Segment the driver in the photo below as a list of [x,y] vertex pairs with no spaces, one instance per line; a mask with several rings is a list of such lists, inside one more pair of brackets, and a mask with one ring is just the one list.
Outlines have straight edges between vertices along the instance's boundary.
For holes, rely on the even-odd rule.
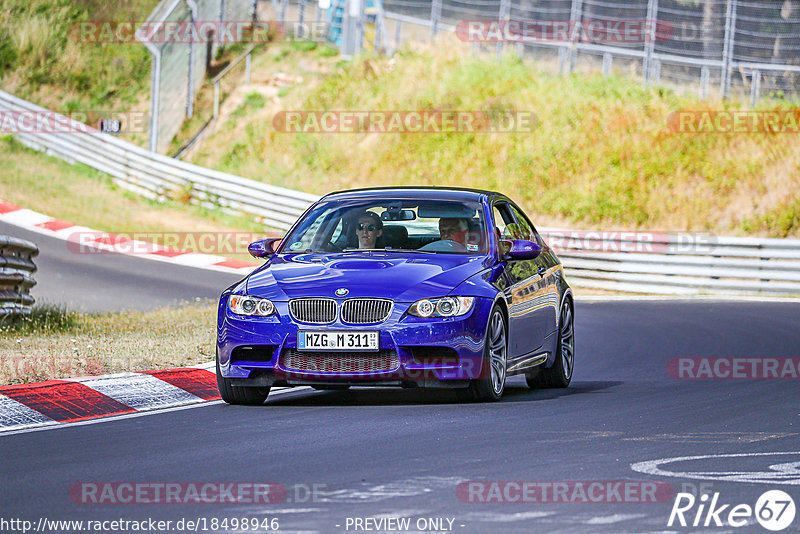
[[467,234],[469,226],[467,219],[461,218],[441,218],[439,221],[439,227],[440,235],[442,240],[452,240],[466,247],[467,241]]
[[373,212],[366,211],[359,215],[358,220],[355,226],[359,249],[375,249],[377,240],[382,236],[383,230],[383,224],[380,216]]

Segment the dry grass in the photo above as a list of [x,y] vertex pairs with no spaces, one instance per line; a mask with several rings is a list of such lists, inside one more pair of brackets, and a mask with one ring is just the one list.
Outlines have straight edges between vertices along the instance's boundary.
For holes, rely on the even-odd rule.
[[194,302],[147,312],[126,312],[92,315],[73,313],[67,324],[54,328],[48,328],[42,324],[21,326],[15,329],[0,328],[0,385],[70,377],[96,375],[127,371],[138,371],[186,366],[212,361],[214,355],[216,302],[199,300]]
[[253,260],[242,246],[235,252],[201,249],[201,244],[184,238],[185,233],[206,233],[214,236],[237,233],[252,234],[254,238],[275,233],[246,217],[237,217],[176,202],[160,204],[143,199],[116,186],[108,176],[83,165],[70,165],[62,161],[22,147],[15,141],[7,138],[0,141],[0,158],[4,163],[3,178],[0,182],[0,198],[16,204],[74,224],[114,233],[152,235],[151,241],[162,242],[176,236],[181,240],[178,248],[222,255],[236,259]]
[[[745,105],[738,102],[705,101],[661,87],[643,88],[636,77],[603,77],[598,73],[578,73],[563,78],[549,73],[536,63],[521,60],[509,53],[498,62],[493,55],[478,57],[444,37],[435,47],[420,45],[389,58],[365,55],[349,63],[321,56],[314,51],[301,52],[286,43],[273,47],[254,64],[252,92],[259,91],[269,99],[259,109],[247,108],[244,95],[234,95],[221,120],[192,156],[195,163],[276,184],[321,194],[334,190],[375,185],[431,185],[476,187],[504,191],[530,211],[539,225],[690,231],[800,237],[800,214],[795,213],[800,185],[800,146],[794,134],[682,134],[667,129],[668,116],[676,110],[741,109]],[[276,132],[271,120],[278,110],[418,110],[422,109],[535,111],[540,121],[533,133],[489,134],[291,134]],[[302,80],[278,94],[267,93],[277,65]],[[790,108],[790,102],[763,103],[764,107]]]

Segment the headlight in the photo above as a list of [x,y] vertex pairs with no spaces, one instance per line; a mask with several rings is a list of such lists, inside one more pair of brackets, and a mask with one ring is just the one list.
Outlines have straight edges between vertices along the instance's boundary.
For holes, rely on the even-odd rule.
[[444,297],[435,299],[423,299],[412,304],[408,311],[409,314],[419,317],[451,317],[465,315],[470,311],[474,303],[475,297]]
[[231,312],[238,315],[255,316],[269,316],[275,312],[275,308],[273,304],[270,300],[261,298],[244,295],[230,295],[228,302],[228,307]]

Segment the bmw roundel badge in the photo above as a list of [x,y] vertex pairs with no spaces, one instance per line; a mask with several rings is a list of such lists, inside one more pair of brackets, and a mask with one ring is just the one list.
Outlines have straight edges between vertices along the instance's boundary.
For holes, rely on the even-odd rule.
[[339,288],[335,290],[335,295],[341,297],[346,296],[349,292],[350,291],[346,288]]

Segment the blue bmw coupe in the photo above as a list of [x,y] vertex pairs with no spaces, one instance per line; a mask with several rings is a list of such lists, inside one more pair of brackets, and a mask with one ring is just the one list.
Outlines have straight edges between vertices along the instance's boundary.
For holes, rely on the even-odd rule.
[[500,400],[508,375],[524,374],[530,387],[568,387],[574,366],[574,301],[559,259],[546,245],[527,216],[506,195],[482,190],[419,187],[361,189],[328,194],[309,208],[282,239],[267,239],[250,244],[250,254],[267,260],[249,276],[224,291],[219,301],[217,340],[217,381],[222,400],[232,404],[263,404],[272,386],[311,386],[317,389],[345,389],[352,386],[453,387],[461,400]]

